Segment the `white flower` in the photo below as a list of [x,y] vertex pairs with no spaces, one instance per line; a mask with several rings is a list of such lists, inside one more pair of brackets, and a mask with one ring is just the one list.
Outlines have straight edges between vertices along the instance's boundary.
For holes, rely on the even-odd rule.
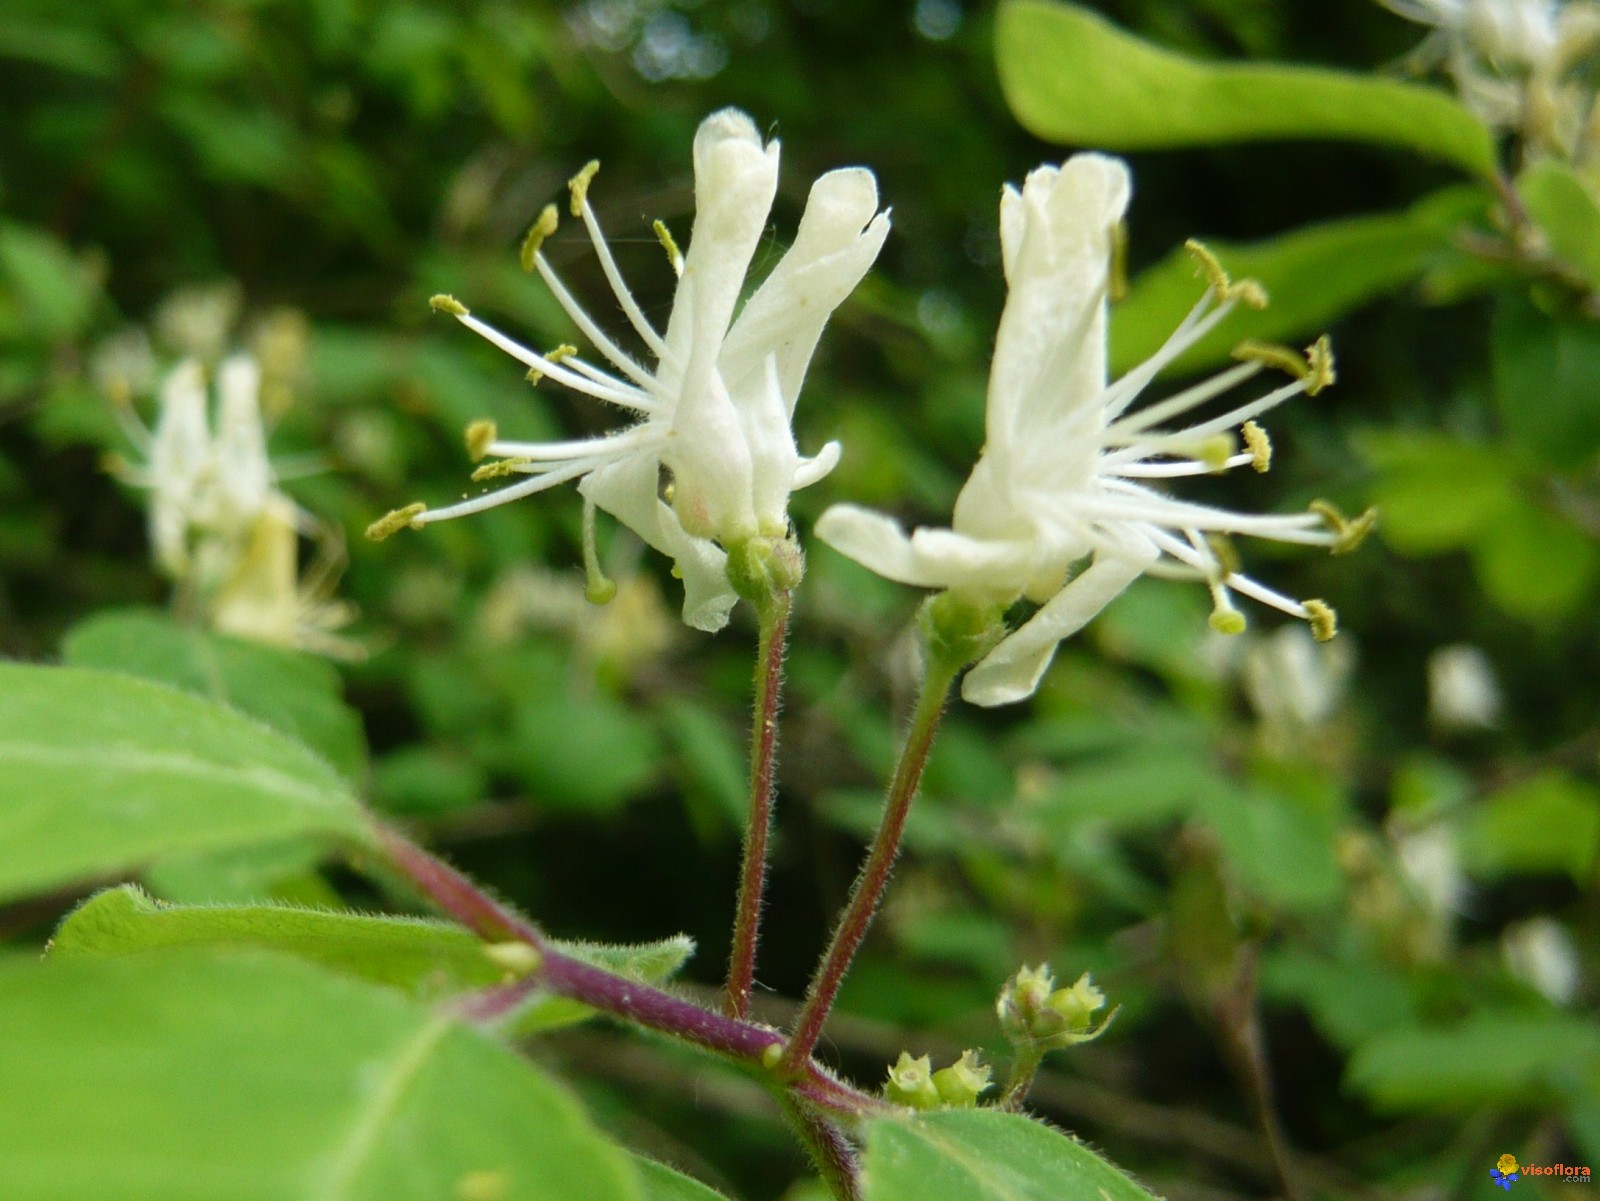
[[1333,716],[1343,696],[1352,663],[1344,640],[1328,645],[1316,643],[1304,626],[1286,626],[1252,645],[1245,654],[1243,675],[1246,691],[1256,712],[1268,723],[1305,728],[1321,725]]
[[1506,929],[1501,938],[1502,953],[1510,973],[1558,1005],[1570,1005],[1576,999],[1581,982],[1580,958],[1574,939],[1565,927],[1548,917],[1537,917]]
[[[218,370],[214,416],[204,368],[194,359],[184,361],[168,375],[161,386],[159,415],[153,431],[144,431],[128,408],[118,407],[130,436],[145,452],[145,464],[120,470],[123,479],[150,492],[149,516],[152,551],[158,567],[179,585],[182,602],[198,607],[213,628],[253,639],[348,657],[360,654],[360,647],[331,633],[352,619],[354,610],[332,597],[343,559],[343,538],[304,512],[278,488],[268,454],[260,404],[261,372],[250,355],[228,357]],[[302,577],[298,541],[303,534],[318,540],[319,557]]]
[[[1214,627],[1236,633],[1244,624],[1229,595],[1236,591],[1311,623],[1318,636],[1332,636],[1333,614],[1325,605],[1286,598],[1237,571],[1220,536],[1235,533],[1341,548],[1370,526],[1370,517],[1348,524],[1331,511],[1291,516],[1251,516],[1168,497],[1152,481],[1212,473],[1247,464],[1266,469],[1269,446],[1251,418],[1301,392],[1317,391],[1333,378],[1325,343],[1314,346],[1308,362],[1275,348],[1241,348],[1248,360],[1144,410],[1128,411],[1156,374],[1214,328],[1239,302],[1264,300],[1254,284],[1230,284],[1205,252],[1196,250],[1211,276],[1208,291],[1158,352],[1114,384],[1106,380],[1106,303],[1114,230],[1126,210],[1131,185],[1123,162],[1087,153],[1030,174],[1021,192],[1007,187],[1001,203],[1001,238],[1009,295],[999,327],[989,383],[985,448],[956,503],[951,530],[921,529],[909,536],[890,518],[852,506],[834,506],[818,522],[819,537],[887,578],[917,586],[954,590],[982,603],[1007,604],[1023,596],[1043,606],[968,672],[962,694],[977,705],[1000,705],[1030,696],[1060,641],[1080,628],[1144,572],[1205,579],[1215,599]],[[1265,365],[1287,366],[1300,378],[1225,413],[1175,430],[1163,426],[1257,373]],[[1230,432],[1241,426],[1247,449],[1238,451]]]
[[1459,644],[1438,649],[1429,658],[1427,669],[1430,717],[1439,726],[1447,729],[1492,728],[1498,724],[1501,704],[1501,695],[1492,665],[1482,649],[1469,645]]
[[1435,27],[1442,32],[1451,48],[1469,51],[1488,61],[1509,68],[1528,70],[1542,66],[1557,49],[1562,5],[1556,0],[1381,0],[1387,8],[1408,19]]
[[[788,532],[788,496],[828,473],[839,459],[839,445],[830,442],[813,460],[798,455],[790,423],[812,354],[830,315],[862,278],[888,234],[888,214],[878,213],[875,177],[860,167],[831,171],[815,181],[793,245],[734,318],[748,269],[767,225],[778,174],[778,142],[764,144],[748,116],[728,108],[705,119],[694,142],[696,216],[687,255],[681,258],[661,225],[656,228],[681,276],[665,334],[655,329],[623,282],[586,195],[594,164],[573,180],[573,212],[582,219],[618,304],[655,361],[649,368],[625,351],[590,318],[547,264],[539,245],[557,225],[554,207],[546,209],[525,247],[524,263],[539,272],[562,307],[605,362],[596,365],[567,347],[545,355],[518,344],[445,297],[435,303],[540,375],[635,415],[635,423],[604,437],[546,444],[501,440],[491,426],[468,430],[473,450],[506,458],[477,476],[521,473],[527,480],[444,509],[402,509],[370,530],[373,536],[471,513],[575,479],[587,505],[607,511],[674,560],[685,586],[684,621],[707,632],[721,628],[736,598],[727,576],[726,550],[756,537],[783,538]],[[662,470],[671,478],[663,500]]]

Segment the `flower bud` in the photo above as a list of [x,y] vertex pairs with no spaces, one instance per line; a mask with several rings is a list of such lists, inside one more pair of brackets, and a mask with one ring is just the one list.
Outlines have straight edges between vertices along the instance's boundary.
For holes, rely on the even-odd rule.
[[890,1102],[920,1110],[934,1109],[941,1104],[941,1094],[934,1082],[930,1058],[926,1056],[915,1058],[903,1050],[897,1063],[888,1069],[888,1079],[884,1086],[884,1095]]
[[944,1104],[954,1107],[968,1108],[976,1105],[979,1097],[992,1083],[992,1067],[980,1063],[975,1052],[971,1050],[965,1050],[956,1062],[933,1073],[932,1082]]
[[1071,987],[1057,989],[1047,964],[1036,968],[1022,968],[1004,987],[997,1002],[997,1011],[1003,1031],[1014,1046],[1044,1051],[1058,1049],[1097,1038],[1108,1027],[1115,1010],[1097,1026],[1093,1022],[1094,1013],[1104,1007],[1107,998],[1094,986],[1088,973],[1083,974]]

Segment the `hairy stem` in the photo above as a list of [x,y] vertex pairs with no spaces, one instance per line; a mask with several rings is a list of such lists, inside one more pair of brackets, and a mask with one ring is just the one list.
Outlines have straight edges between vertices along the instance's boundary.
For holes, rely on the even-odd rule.
[[1019,1111],[1025,1102],[1044,1057],[1043,1051],[1031,1046],[1025,1046],[1018,1049],[1007,1081],[997,1104],[999,1108],[1009,1111]]
[[934,656],[928,666],[905,743],[891,780],[880,822],[868,855],[859,872],[843,914],[813,976],[782,1061],[782,1071],[797,1072],[809,1061],[840,987],[881,900],[901,844],[904,828],[939,724],[945,698],[961,664]]
[[749,808],[743,847],[743,857],[724,1002],[725,1013],[742,1020],[747,1014],[756,961],[772,819],[775,764],[783,663],[791,602],[790,593],[781,592],[760,608],[760,633],[754,680],[754,712],[751,738]]
[[804,1143],[814,1166],[836,1201],[860,1201],[860,1168],[856,1149],[836,1122],[804,1105],[785,1097],[781,1103],[786,1115]]
[[[522,941],[537,951],[537,962],[526,977],[470,996],[459,1006],[463,1018],[487,1023],[509,1016],[539,991],[569,998],[612,1016],[695,1045],[772,1078],[769,1070],[785,1040],[781,1034],[768,1027],[729,1017],[661,989],[593,965],[565,953],[534,924],[488,894],[466,876],[389,827],[378,825],[375,832],[388,861],[442,910],[488,941]],[[813,1108],[851,1118],[889,1109],[886,1103],[835,1078],[814,1061],[807,1061],[781,1083],[788,1097],[810,1103]]]

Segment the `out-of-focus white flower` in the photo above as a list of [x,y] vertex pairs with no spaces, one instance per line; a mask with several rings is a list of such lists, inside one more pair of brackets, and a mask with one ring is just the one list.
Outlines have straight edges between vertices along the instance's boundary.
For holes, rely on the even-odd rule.
[[1467,893],[1467,881],[1460,864],[1460,856],[1453,826],[1444,822],[1438,822],[1419,829],[1395,833],[1394,844],[1401,874],[1431,920],[1441,927],[1447,927],[1463,908]]
[[1422,62],[1442,62],[1453,78],[1463,101],[1490,126],[1508,128],[1527,124],[1530,119],[1561,123],[1561,113],[1551,111],[1564,106],[1555,80],[1592,49],[1600,32],[1600,6],[1585,2],[1565,3],[1560,0],[1379,0],[1392,12],[1435,29],[1418,53]]
[[207,364],[214,364],[225,355],[235,325],[243,308],[243,291],[237,283],[231,280],[207,285],[193,285],[176,289],[163,300],[154,318],[154,324],[159,340],[167,347],[183,356],[196,358]]
[[[595,163],[572,181],[572,212],[581,218],[618,303],[656,362],[652,370],[627,353],[590,318],[548,265],[539,245],[557,226],[555,207],[546,208],[524,248],[524,264],[536,271],[605,363],[597,366],[567,346],[542,355],[508,338],[448,297],[434,303],[529,367],[531,372],[636,415],[635,424],[603,437],[545,444],[503,440],[487,422],[468,430],[469,449],[501,457],[474,477],[525,474],[524,481],[443,509],[410,506],[373,525],[373,536],[475,512],[575,479],[588,506],[605,510],[674,560],[685,586],[684,621],[706,631],[720,629],[737,598],[727,574],[727,551],[752,539],[787,536],[789,493],[822,478],[838,462],[839,445],[831,442],[812,460],[799,456],[790,424],[801,387],[824,325],[874,261],[889,228],[872,173],[859,167],[832,171],[815,181],[793,245],[734,318],[746,275],[765,228],[777,183],[779,143],[764,144],[749,116],[728,108],[705,119],[694,142],[696,216],[687,255],[681,256],[662,225],[656,228],[680,277],[666,333],[657,332],[624,283],[586,196]],[[671,479],[663,494],[662,469]]]
[[1557,1005],[1570,1005],[1576,998],[1581,979],[1578,951],[1573,937],[1563,925],[1547,917],[1538,917],[1507,928],[1502,935],[1502,952],[1509,972]]
[[1498,724],[1501,706],[1501,695],[1493,668],[1486,654],[1477,647],[1459,644],[1438,649],[1430,656],[1427,669],[1430,716],[1435,724],[1446,729],[1492,728]]
[[[331,633],[354,617],[352,608],[332,597],[343,562],[343,540],[296,506],[278,487],[268,455],[260,404],[260,370],[251,356],[228,357],[217,371],[216,402],[213,406],[205,368],[196,360],[185,360],[161,383],[158,421],[150,432],[130,420],[129,434],[145,453],[142,465],[120,467],[121,478],[150,492],[149,525],[153,556],[159,569],[178,585],[180,597],[204,614],[212,628],[254,639],[348,657],[361,653],[358,646]],[[299,540],[302,535],[318,540],[320,557],[304,574],[299,565]]]
[[1266,721],[1301,727],[1319,726],[1333,715],[1343,695],[1351,666],[1348,644],[1344,641],[1319,645],[1304,626],[1287,626],[1252,644],[1246,652],[1243,672],[1245,689],[1256,712]]
[[[1009,295],[999,327],[989,383],[984,450],[956,502],[952,528],[905,531],[887,516],[846,504],[829,508],[816,528],[820,538],[881,575],[910,585],[955,591],[979,604],[1008,604],[1023,596],[1043,606],[976,664],[963,681],[965,699],[984,706],[1019,701],[1032,693],[1061,640],[1080,629],[1136,578],[1145,572],[1205,580],[1214,598],[1213,626],[1228,633],[1245,627],[1231,595],[1238,592],[1308,622],[1319,638],[1332,637],[1335,616],[1325,604],[1282,596],[1240,572],[1224,536],[1242,534],[1339,549],[1351,547],[1371,524],[1370,516],[1348,523],[1330,508],[1294,516],[1254,516],[1175,499],[1160,489],[1159,481],[1269,464],[1270,444],[1252,418],[1302,392],[1316,393],[1333,380],[1332,361],[1324,340],[1304,358],[1279,348],[1241,346],[1237,365],[1142,410],[1132,408],[1154,376],[1206,335],[1240,303],[1265,303],[1259,285],[1230,282],[1206,251],[1193,247],[1210,281],[1200,301],[1155,355],[1114,383],[1107,383],[1106,304],[1115,231],[1129,202],[1127,167],[1118,159],[1082,153],[1059,168],[1042,167],[1029,175],[1021,192],[1007,186],[1001,201],[1001,242]],[[1284,367],[1295,379],[1213,418],[1174,428],[1168,424],[1268,367]]]

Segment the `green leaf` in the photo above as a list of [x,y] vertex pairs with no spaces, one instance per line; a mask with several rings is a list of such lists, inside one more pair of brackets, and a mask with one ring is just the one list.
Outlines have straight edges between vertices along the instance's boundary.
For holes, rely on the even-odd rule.
[[641,1201],[726,1201],[723,1195],[696,1180],[660,1163],[635,1155],[633,1161],[641,1187]]
[[997,18],[996,47],[1002,87],[1013,111],[1027,130],[1050,141],[1119,151],[1233,143],[1266,139],[1341,139],[1395,146],[1449,161],[1486,180],[1495,174],[1495,153],[1489,130],[1458,102],[1440,90],[1383,79],[1295,66],[1201,62],[1145,43],[1082,7],[1046,0],[1006,0]]
[[1380,473],[1373,497],[1381,512],[1380,535],[1399,552],[1412,555],[1435,554],[1476,544],[1490,525],[1517,503],[1515,467],[1506,454],[1491,446],[1463,442],[1441,434],[1407,432],[1369,432],[1358,441],[1362,454]]
[[[1267,241],[1245,245],[1206,241],[1232,277],[1257,279],[1268,291],[1271,303],[1262,311],[1240,306],[1211,333],[1179,357],[1168,371],[1180,375],[1229,361],[1231,349],[1246,339],[1278,342],[1317,337],[1335,319],[1418,278],[1450,244],[1457,228],[1485,210],[1487,195],[1476,186],[1462,185],[1435,193],[1404,212],[1362,216],[1306,227]],[[1206,289],[1193,256],[1181,248],[1134,280],[1127,297],[1113,308],[1110,349],[1112,368],[1119,374],[1139,364],[1160,348]]]
[[300,745],[243,716],[176,690],[121,674],[77,668],[0,664],[0,900],[45,891],[101,876],[122,874],[179,854],[235,848],[300,836],[362,842],[368,838],[361,809],[346,785],[328,765]]
[[[292,956],[325,968],[430,998],[490,987],[506,981],[505,971],[486,956],[484,944],[466,929],[445,922],[268,905],[222,906],[174,906],[155,901],[132,886],[102,892],[66,917],[51,943],[52,954],[119,956],[176,948],[257,949]],[[693,953],[694,941],[682,935],[652,943],[627,946],[553,940],[558,949],[586,962],[652,984],[673,975]],[[560,997],[536,996],[514,1022],[519,1034],[545,1030],[586,1020],[593,1010]]]
[[639,713],[606,694],[576,695],[568,690],[553,690],[526,697],[514,713],[514,756],[516,768],[538,806],[571,811],[609,811],[621,807],[641,791],[655,772],[659,747],[653,729]]
[[174,906],[155,901],[133,885],[100,892],[68,915],[49,944],[53,955],[120,956],[174,948],[255,949],[272,950],[375,983],[393,986],[424,998],[492,986],[502,981],[505,973],[485,955],[483,943],[468,930],[450,923],[263,905],[237,906]]
[[936,1112],[908,1119],[884,1118],[869,1124],[863,1175],[864,1201],[1062,1201],[1066,1198],[1083,1198],[1095,1201],[1151,1201],[1151,1196],[1127,1175],[1071,1137],[1022,1116],[990,1110],[957,1110]]
[[342,677],[329,663],[310,656],[185,625],[156,610],[125,610],[100,614],[75,627],[62,642],[62,655],[70,665],[119,671],[157,681],[233,707],[317,751],[350,780],[359,782],[366,770],[365,738],[359,715],[342,701]]
[[1462,831],[1462,851],[1468,867],[1475,873],[1493,878],[1511,874],[1565,872],[1581,885],[1588,877],[1600,846],[1600,789],[1562,772],[1550,771],[1498,793],[1476,810]]
[[1477,574],[1488,596],[1506,612],[1532,622],[1552,622],[1575,612],[1588,596],[1600,570],[1600,547],[1584,532],[1563,517],[1521,498],[1505,509],[1483,532],[1473,552]]
[[639,1195],[628,1158],[597,1132],[564,1090],[504,1047],[396,994],[277,957],[232,958],[171,952],[126,961],[77,958],[23,965],[0,963],[0,1078],[28,1085],[0,1090],[0,1193],[10,1201],[111,1198],[121,1201],[307,1201],[437,1201],[489,1197],[502,1201],[631,1201]]
[[1450,1029],[1411,1026],[1389,1029],[1360,1047],[1350,1061],[1345,1082],[1383,1109],[1470,1109],[1488,1105],[1498,1112],[1551,1093],[1554,1081],[1600,1067],[1600,1027],[1592,1021],[1565,1014],[1498,1013],[1479,1010],[1466,1024]]
[[1551,253],[1564,261],[1588,282],[1590,288],[1600,288],[1600,209],[1595,198],[1570,166],[1553,159],[1542,159],[1521,173],[1516,182],[1516,189],[1525,207],[1547,239]]
[[1540,463],[1564,469],[1580,468],[1592,462],[1600,451],[1600,405],[1594,401],[1600,390],[1600,322],[1546,315],[1519,293],[1502,294],[1495,315],[1491,344],[1494,388],[1500,423],[1513,442]]
[[1227,861],[1247,888],[1258,897],[1290,909],[1303,910],[1325,908],[1343,896],[1343,878],[1334,852],[1338,822],[1332,813],[1319,812],[1298,798],[1244,787],[1227,787],[1207,792],[1204,807],[1207,821],[1217,834]]
[[99,288],[87,266],[53,235],[14,222],[0,222],[0,320],[14,319],[31,334],[46,341],[64,338],[82,331],[90,319]]

